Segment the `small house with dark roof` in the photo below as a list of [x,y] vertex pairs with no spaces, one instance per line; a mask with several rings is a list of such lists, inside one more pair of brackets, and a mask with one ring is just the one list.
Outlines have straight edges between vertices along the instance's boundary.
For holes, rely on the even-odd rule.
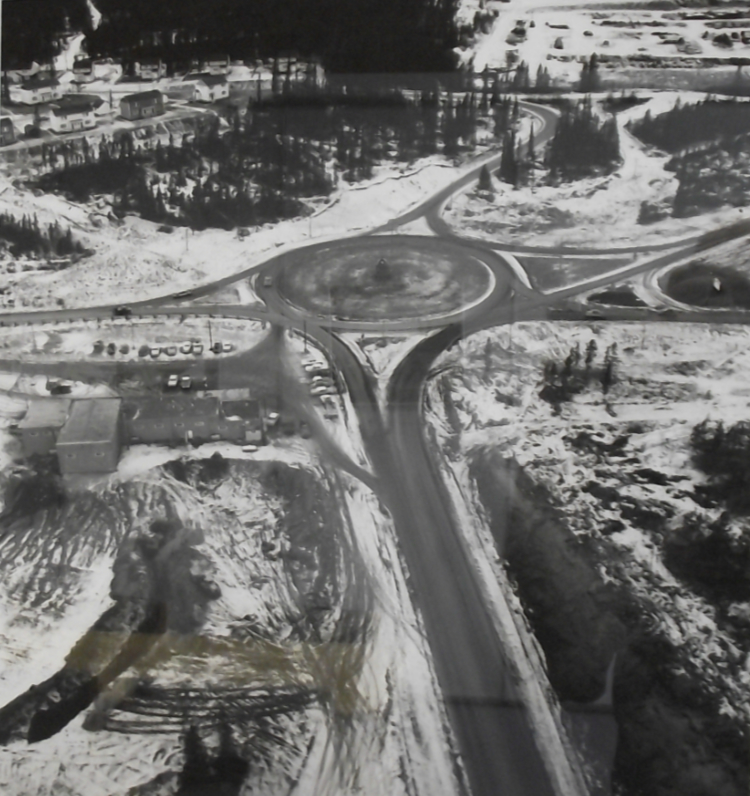
[[126,95],[120,100],[120,115],[124,118],[130,120],[135,120],[153,117],[160,115],[164,113],[164,100],[162,92],[154,90]]
[[26,414],[18,424],[24,456],[29,457],[36,455],[47,455],[55,450],[58,435],[67,419],[71,404],[71,400],[66,398],[38,398],[30,401]]
[[203,102],[214,102],[229,96],[229,83],[227,79],[224,75],[211,74],[207,73],[191,73],[184,78],[184,82],[189,82],[193,83],[193,100]]
[[10,97],[13,102],[28,104],[37,104],[52,101],[63,97],[63,90],[59,81],[55,78],[50,77],[44,78],[39,78],[35,76],[15,86],[10,86]]
[[144,59],[134,64],[134,73],[143,80],[158,80],[166,76],[167,70],[166,65],[161,59],[156,58],[152,59]]
[[16,139],[15,130],[13,126],[12,121],[9,117],[0,117],[0,146],[3,146],[14,143]]
[[59,133],[94,128],[97,122],[95,114],[96,109],[103,104],[103,99],[92,95],[74,94],[64,97],[50,106],[49,128]]
[[57,438],[56,449],[60,470],[63,475],[70,474],[103,473],[116,471],[121,448],[121,398],[98,398],[73,400],[67,419]]

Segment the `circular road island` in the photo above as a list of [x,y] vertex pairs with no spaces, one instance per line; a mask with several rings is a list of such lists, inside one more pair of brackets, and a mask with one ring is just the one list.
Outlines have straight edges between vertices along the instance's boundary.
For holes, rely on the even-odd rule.
[[492,293],[496,284],[495,276],[478,251],[436,238],[413,236],[374,236],[314,245],[294,252],[294,256],[285,258],[277,271],[276,285],[280,298],[307,315],[351,321],[372,322],[446,317],[478,304]]

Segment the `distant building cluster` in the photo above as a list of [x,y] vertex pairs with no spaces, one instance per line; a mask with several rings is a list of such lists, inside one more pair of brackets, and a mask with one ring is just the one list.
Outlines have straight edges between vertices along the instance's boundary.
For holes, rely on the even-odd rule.
[[224,441],[240,444],[261,444],[264,440],[268,418],[264,419],[259,402],[251,398],[248,390],[211,391],[200,397],[181,395],[162,395],[128,399],[112,398],[73,399],[65,397],[31,399],[26,414],[18,425],[24,456],[29,457],[56,454],[62,475],[109,473],[116,471],[123,446],[139,444],[181,445]]
[[80,56],[70,68],[63,71],[44,70],[37,66],[4,74],[5,99],[12,105],[28,106],[34,109],[33,116],[27,112],[13,113],[10,107],[0,119],[0,146],[12,144],[24,135],[37,135],[46,129],[58,134],[94,129],[104,117],[137,121],[165,114],[167,95],[194,102],[214,103],[229,99],[232,79],[256,87],[258,92],[275,92],[292,83],[321,86],[325,83],[325,73],[319,61],[286,54],[269,63],[259,62],[237,63],[223,55],[186,64],[183,71],[168,76],[167,65],[160,59],[145,59],[133,65],[133,75],[125,79],[123,66],[112,58],[96,59]]

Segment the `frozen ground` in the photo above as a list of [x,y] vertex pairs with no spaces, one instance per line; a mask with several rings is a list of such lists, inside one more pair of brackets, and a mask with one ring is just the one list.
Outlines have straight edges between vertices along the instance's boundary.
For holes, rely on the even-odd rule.
[[671,240],[676,241],[744,219],[743,208],[728,209],[683,219],[672,218],[646,225],[637,223],[643,201],[670,207],[678,184],[674,173],[665,169],[669,156],[641,144],[625,128],[625,123],[650,111],[654,115],[671,109],[678,99],[683,103],[705,99],[705,95],[686,92],[661,92],[651,96],[647,102],[617,114],[622,163],[612,174],[581,179],[556,186],[543,184],[545,172],[539,169],[528,185],[516,189],[493,176],[494,195],[489,197],[469,191],[458,194],[448,204],[443,218],[460,234],[511,244],[515,242],[540,246],[611,247],[658,244]]
[[81,207],[52,194],[35,196],[28,190],[13,187],[7,177],[0,176],[0,212],[36,215],[42,225],[56,220],[73,228],[73,234],[96,253],[61,272],[9,274],[4,277],[18,308],[73,307],[111,303],[114,295],[120,303],[166,296],[243,271],[290,247],[300,245],[310,239],[326,239],[360,231],[384,223],[456,178],[460,170],[435,157],[401,168],[384,168],[372,181],[354,186],[344,186],[324,201],[310,217],[290,220],[257,228],[245,239],[224,230],[196,232],[178,228],[173,233],[157,232],[160,225],[129,215],[122,224],[111,221],[93,204]]
[[[433,407],[453,406],[453,420],[441,429],[466,458],[481,448],[497,449],[516,460],[538,483],[545,485],[575,534],[591,537],[611,523],[608,539],[624,558],[600,563],[604,576],[623,584],[654,611],[654,619],[675,645],[688,645],[690,659],[712,693],[723,695],[727,715],[746,721],[750,716],[748,659],[718,620],[714,607],[666,570],[653,532],[640,523],[637,512],[626,519],[612,506],[581,489],[587,482],[613,487],[623,504],[667,513],[662,535],[680,526],[687,515],[698,510],[707,522],[722,509],[705,510],[692,499],[690,488],[705,483],[705,477],[693,464],[688,443],[693,426],[706,418],[730,424],[747,419],[749,351],[749,331],[739,326],[672,324],[557,324],[535,323],[494,329],[474,335],[441,359],[440,368],[449,368],[431,382],[428,399]],[[561,364],[576,343],[582,356],[592,339],[597,347],[588,387],[556,410],[539,397],[545,360]],[[606,445],[623,435],[628,442],[621,459],[604,453],[596,456],[570,443],[583,432]],[[605,397],[599,382],[603,352],[610,345],[617,344],[616,381]],[[636,475],[640,473],[663,473],[663,485]]]

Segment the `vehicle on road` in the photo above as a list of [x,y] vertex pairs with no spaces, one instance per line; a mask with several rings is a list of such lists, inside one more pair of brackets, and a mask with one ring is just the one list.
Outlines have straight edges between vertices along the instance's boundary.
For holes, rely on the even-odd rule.
[[265,276],[263,280],[263,286],[268,288],[272,287],[273,283],[273,278],[270,276]]
[[192,384],[192,379],[190,375],[182,375],[180,378],[180,386],[183,390],[187,390],[191,388]]
[[593,309],[586,311],[585,316],[587,319],[602,320],[606,317],[604,313],[600,310]]
[[257,452],[258,450],[258,445],[249,444],[248,445],[244,445],[241,450],[244,452],[250,453]]
[[190,298],[193,294],[193,290],[189,289],[187,290],[183,290],[173,294],[172,298],[177,299]]
[[177,374],[170,374],[166,382],[166,387],[172,389],[178,387],[179,378]]
[[131,308],[125,305],[118,305],[113,310],[113,317],[120,317],[129,318],[132,316],[132,312]]

